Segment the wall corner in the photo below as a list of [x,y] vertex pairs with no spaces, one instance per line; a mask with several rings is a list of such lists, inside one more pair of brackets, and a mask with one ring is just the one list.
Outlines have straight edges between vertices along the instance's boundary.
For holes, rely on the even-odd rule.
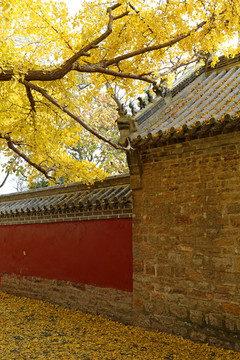
[[127,160],[129,168],[130,176],[130,186],[132,190],[141,189],[142,187],[142,167],[140,153],[138,150],[136,150],[129,152],[127,155]]

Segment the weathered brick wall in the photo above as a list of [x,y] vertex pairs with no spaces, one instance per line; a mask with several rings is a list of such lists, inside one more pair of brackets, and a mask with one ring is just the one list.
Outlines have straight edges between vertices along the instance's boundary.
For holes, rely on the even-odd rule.
[[[143,167],[137,170],[135,159],[131,165],[133,192],[133,237],[134,281],[133,304],[135,324],[158,329],[214,345],[228,347],[240,351],[240,150],[240,133],[236,132],[159,147],[140,149],[140,163]],[[142,171],[142,189],[139,179]]]

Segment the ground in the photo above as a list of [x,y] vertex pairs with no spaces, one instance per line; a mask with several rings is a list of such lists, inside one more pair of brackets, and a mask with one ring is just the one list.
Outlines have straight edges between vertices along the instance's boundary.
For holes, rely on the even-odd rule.
[[69,360],[73,359],[86,360],[134,359],[138,360],[145,359],[172,360],[203,359],[228,360],[240,360],[240,353],[236,353],[203,345],[199,345],[187,340],[154,331],[150,332],[140,328],[126,325],[104,319],[99,316],[84,314],[77,310],[65,308],[40,301],[17,297],[0,292],[0,359],[12,359],[16,360],[35,359],[58,359]]

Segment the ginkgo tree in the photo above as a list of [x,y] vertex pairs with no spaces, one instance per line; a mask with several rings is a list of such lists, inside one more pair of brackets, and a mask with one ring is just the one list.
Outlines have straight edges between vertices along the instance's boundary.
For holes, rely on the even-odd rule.
[[[109,175],[127,173],[127,164],[125,152],[118,150],[102,141],[95,136],[93,137],[91,133],[84,129],[81,132],[81,139],[76,147],[71,146],[69,150],[72,156],[80,161],[84,160],[88,160],[89,162],[93,162],[99,166]],[[87,123],[95,128],[98,132],[103,134],[113,142],[117,143],[119,136],[116,126],[118,115],[116,108],[116,104],[107,93],[101,93],[90,102],[85,104],[85,106],[81,108],[81,115]],[[118,99],[119,103],[120,99]]]
[[84,143],[83,129],[114,148],[131,152],[131,145],[121,146],[101,132],[98,126],[89,125],[81,109],[87,109],[93,98],[103,93],[106,83],[111,96],[112,83],[123,89],[128,98],[136,96],[148,85],[156,86],[163,80],[174,78],[174,74],[187,65],[197,63],[203,64],[210,54],[216,54],[211,57],[213,66],[217,61],[217,52],[220,48],[226,56],[234,56],[238,49],[229,45],[239,31],[240,0],[168,0],[158,1],[130,0],[109,1],[96,0],[83,2],[81,10],[71,18],[64,3],[46,0],[0,0],[0,151],[8,157],[7,170],[19,172],[27,171],[33,179],[39,172],[52,181],[65,176],[70,181],[81,180],[87,182],[94,178],[102,179],[107,174],[101,167],[88,160],[79,161],[70,155],[69,149]]

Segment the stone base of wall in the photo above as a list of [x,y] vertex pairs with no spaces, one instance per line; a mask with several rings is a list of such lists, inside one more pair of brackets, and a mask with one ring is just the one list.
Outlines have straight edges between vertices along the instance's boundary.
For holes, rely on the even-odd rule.
[[44,279],[32,276],[26,276],[11,274],[0,274],[1,278],[0,290],[7,293],[46,301],[51,303],[78,309],[84,312],[102,316],[106,318],[124,323],[139,326],[151,330],[157,330],[190,339],[199,343],[207,343],[212,346],[235,350],[240,352],[240,321],[238,316],[222,314],[215,312],[207,313],[196,310],[184,311],[177,306],[166,312],[158,305],[159,315],[140,310],[141,305],[137,299],[133,299],[133,294],[130,292],[113,289],[97,287],[83,284],[60,280]]
[[44,279],[32,276],[26,276],[11,274],[0,274],[1,278],[1,283],[0,290],[7,293],[46,301],[51,303],[78,309],[84,312],[96,315],[101,315],[106,318],[128,324],[132,324],[132,293],[130,292],[113,289],[97,287],[83,284],[60,280]]
[[[210,318],[216,322],[218,321],[219,325],[203,324],[196,323],[202,318],[204,323],[204,315],[199,311],[195,311],[195,319],[190,320],[188,316],[184,319],[176,318],[174,315],[144,315],[143,313],[139,313],[135,311],[133,315],[133,321],[134,325],[153,330],[156,330],[189,339],[197,343],[204,343],[221,348],[228,349],[240,352],[240,332],[237,328],[240,324],[239,318],[224,320],[224,315],[217,313],[210,313],[205,316],[206,318]],[[223,326],[220,327],[220,322],[223,322]]]

